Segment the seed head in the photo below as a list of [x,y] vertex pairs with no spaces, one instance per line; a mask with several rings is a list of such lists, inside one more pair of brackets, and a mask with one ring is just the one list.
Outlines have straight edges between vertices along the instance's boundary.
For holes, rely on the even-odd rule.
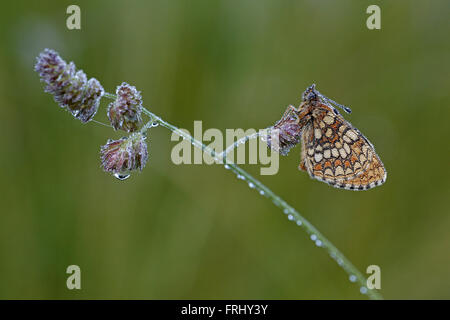
[[73,62],[67,63],[60,57],[58,53],[50,49],[45,49],[37,58],[35,67],[35,71],[39,73],[41,80],[46,83],[45,91],[52,94],[56,102],[63,108],[67,109],[75,117],[84,123],[90,121],[97,111],[101,97],[105,92],[99,81],[94,78],[87,80],[85,73],[81,70],[77,71]]
[[135,87],[124,82],[119,86],[117,87],[116,91],[117,99],[109,105],[107,114],[110,121],[115,130],[121,129],[128,132],[133,132],[137,130],[142,120],[141,118],[142,106],[142,99],[139,91],[137,91]]
[[135,132],[131,136],[115,140],[108,140],[106,144],[101,147],[101,160],[104,171],[113,173],[114,174],[128,174],[134,170],[138,170],[142,171],[147,161],[148,157],[147,145],[145,141],[146,137],[140,132]]
[[287,110],[283,116],[270,130],[270,135],[267,136],[267,143],[269,147],[273,150],[278,152],[283,155],[287,155],[291,148],[295,146],[300,142],[301,132],[302,128],[298,121],[298,117],[293,110],[295,110],[291,105]]

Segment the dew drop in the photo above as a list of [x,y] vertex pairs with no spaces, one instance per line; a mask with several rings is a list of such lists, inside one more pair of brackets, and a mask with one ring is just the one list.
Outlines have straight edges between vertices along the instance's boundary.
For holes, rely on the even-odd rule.
[[291,222],[294,218],[293,215],[289,215],[288,218]]
[[337,261],[338,265],[341,266],[343,265],[343,260],[340,258],[338,258]]
[[249,182],[248,185],[250,188],[254,188],[256,186],[251,182]]
[[259,191],[260,195],[264,195],[266,193],[262,190]]
[[366,294],[367,292],[367,288],[363,286],[363,287],[360,288],[360,292],[363,294]]
[[316,241],[317,240],[317,236],[313,234],[310,236],[310,238],[312,241]]
[[350,275],[349,278],[350,282],[355,282],[357,279],[358,278],[354,275]]
[[225,169],[230,169],[230,166],[226,164],[224,166]]
[[237,177],[238,179],[245,180],[245,177],[242,175],[238,174]]
[[151,126],[154,127],[156,127],[160,124],[157,122],[153,122]]
[[283,211],[286,215],[287,213],[288,215],[289,211],[288,209],[284,209]]
[[114,176],[116,178],[119,180],[123,181],[124,180],[128,179],[130,176],[130,174],[127,174],[115,173]]
[[321,247],[322,245],[322,241],[320,240],[316,240],[315,244],[317,245],[315,246]]
[[297,220],[296,224],[299,226],[303,225],[301,224],[303,223],[299,220]]

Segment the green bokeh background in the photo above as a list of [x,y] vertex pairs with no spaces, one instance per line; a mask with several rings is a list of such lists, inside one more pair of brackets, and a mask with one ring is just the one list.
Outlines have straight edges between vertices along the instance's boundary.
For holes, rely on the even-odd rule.
[[[57,106],[33,70],[35,56],[45,47],[54,48],[68,61],[73,61],[91,77],[96,77],[110,93],[124,80],[142,90],[146,106],[173,124],[192,131],[194,120],[203,120],[203,128],[264,128],[278,120],[288,104],[298,105],[303,90],[314,81],[325,95],[353,108],[353,114],[345,116],[373,142],[389,173],[386,185],[369,191],[356,192],[334,189],[297,170],[300,146],[281,159],[278,175],[258,177],[291,204],[324,233],[362,272],[371,263],[381,266],[383,296],[389,299],[450,298],[449,132],[450,78],[450,3],[446,1],[261,1],[10,1],[0,4],[0,131],[1,135],[0,298],[48,298],[242,299],[365,299],[325,251],[316,247],[303,232],[266,199],[218,165],[173,165],[169,154],[175,143],[170,141],[170,132],[161,127],[150,130],[150,159],[144,171],[121,183],[100,169],[98,148],[109,138],[121,137],[120,133],[94,123],[83,125]],[[82,8],[82,30],[66,30],[66,6],[76,3]],[[67,290],[65,268],[74,263],[82,269],[82,291]],[[366,9],[371,4],[381,5],[382,30],[366,29]],[[255,177],[260,174],[258,165],[244,165]],[[96,120],[106,121],[104,100]]]

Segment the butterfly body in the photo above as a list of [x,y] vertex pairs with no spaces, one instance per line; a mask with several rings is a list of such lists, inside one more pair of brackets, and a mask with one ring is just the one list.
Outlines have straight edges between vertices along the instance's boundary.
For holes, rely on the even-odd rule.
[[[279,142],[279,152],[285,155],[293,146],[295,142],[300,141],[302,146],[301,157],[299,169],[307,172],[311,177],[329,184],[335,187],[351,190],[367,190],[384,183],[387,175],[385,169],[372,144],[360,131],[349,123],[331,104],[329,99],[321,95],[313,85],[304,92],[302,104],[297,108],[289,106],[282,118],[273,128],[278,130],[280,135]],[[351,109],[338,105],[349,113]],[[289,136],[292,132],[294,136],[287,139],[283,136]],[[296,128],[287,132],[286,128]],[[291,144],[282,144],[289,140]]]

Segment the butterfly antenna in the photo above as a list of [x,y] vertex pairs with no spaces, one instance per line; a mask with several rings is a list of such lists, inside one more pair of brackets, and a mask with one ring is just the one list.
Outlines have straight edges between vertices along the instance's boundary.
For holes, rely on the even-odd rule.
[[335,101],[331,99],[330,99],[319,92],[318,91],[319,96],[327,102],[334,105],[339,107],[345,111],[345,112],[349,114],[353,111],[350,108],[338,103]]

